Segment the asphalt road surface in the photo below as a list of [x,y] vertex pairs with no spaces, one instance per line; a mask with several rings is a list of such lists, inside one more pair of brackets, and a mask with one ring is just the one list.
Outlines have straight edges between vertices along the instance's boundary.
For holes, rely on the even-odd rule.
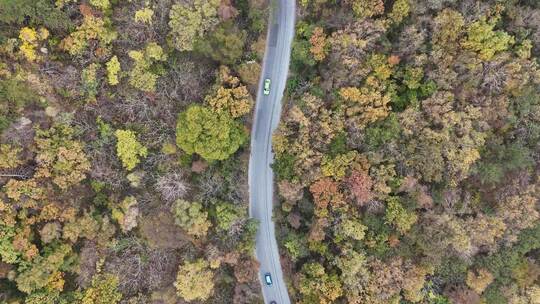
[[[260,271],[259,276],[265,303],[269,304],[272,300],[279,304],[291,304],[283,277],[275,232],[275,227],[272,219],[273,201],[273,173],[270,166],[273,156],[271,143],[272,133],[278,124],[281,112],[281,102],[287,78],[289,65],[292,42],[294,36],[295,0],[271,0],[271,15],[269,23],[265,55],[256,103],[255,116],[251,134],[251,151],[249,167],[250,216],[258,220],[260,225],[256,238],[256,256],[260,264]],[[271,79],[270,95],[263,95],[263,83],[265,79]],[[267,286],[264,275],[270,273],[273,283]]]

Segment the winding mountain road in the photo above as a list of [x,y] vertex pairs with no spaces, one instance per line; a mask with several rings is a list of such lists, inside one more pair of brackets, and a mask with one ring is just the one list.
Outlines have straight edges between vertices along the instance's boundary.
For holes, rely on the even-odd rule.
[[[260,264],[259,274],[265,303],[290,304],[290,301],[282,271],[277,243],[275,236],[275,226],[272,219],[274,186],[273,179],[273,172],[270,166],[273,159],[272,147],[271,143],[272,133],[278,125],[281,113],[281,102],[287,78],[294,30],[295,15],[296,7],[295,0],[271,0],[271,14],[267,37],[266,48],[256,104],[254,121],[251,133],[251,150],[249,166],[250,216],[258,220],[260,224],[256,237],[256,256]],[[270,95],[263,95],[263,84],[265,79],[271,79]],[[273,282],[270,286],[265,283],[265,276],[268,272],[271,276]]]

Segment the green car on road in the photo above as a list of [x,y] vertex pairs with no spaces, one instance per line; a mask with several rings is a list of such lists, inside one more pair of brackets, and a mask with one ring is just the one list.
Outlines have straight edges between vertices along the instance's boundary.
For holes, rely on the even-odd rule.
[[264,95],[269,95],[270,93],[270,88],[271,80],[269,79],[265,79],[264,83],[263,92]]

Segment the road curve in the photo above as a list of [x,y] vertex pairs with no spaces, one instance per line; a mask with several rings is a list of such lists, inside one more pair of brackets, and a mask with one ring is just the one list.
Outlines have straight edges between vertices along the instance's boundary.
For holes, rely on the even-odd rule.
[[[280,257],[275,236],[275,226],[272,218],[274,185],[273,180],[273,173],[270,166],[273,156],[271,142],[272,134],[279,122],[281,111],[281,102],[287,78],[293,37],[296,7],[295,0],[271,0],[271,13],[268,30],[266,48],[257,97],[254,120],[251,132],[251,150],[249,166],[250,216],[259,221],[259,229],[256,236],[256,256],[260,264],[259,276],[265,303],[274,301],[278,304],[291,304],[283,276],[280,261]],[[271,79],[270,95],[262,95],[264,79]],[[269,286],[264,282],[265,273],[271,273],[273,284]]]

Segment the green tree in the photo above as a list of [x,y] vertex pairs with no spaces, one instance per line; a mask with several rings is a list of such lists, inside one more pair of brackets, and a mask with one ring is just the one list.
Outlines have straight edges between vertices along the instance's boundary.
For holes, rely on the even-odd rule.
[[28,267],[15,278],[15,281],[19,290],[26,293],[31,293],[44,287],[51,283],[55,278],[64,262],[65,258],[70,254],[72,250],[70,246],[66,244],[63,244],[55,247],[48,248],[44,256],[37,256]]
[[20,165],[22,164],[22,162],[19,158],[19,156],[18,156],[22,149],[21,148],[6,144],[0,144],[0,169],[8,169],[15,168]]
[[291,55],[291,64],[294,69],[295,70],[299,71],[305,66],[309,67],[313,66],[317,63],[312,54],[310,50],[311,46],[310,42],[305,38],[301,38],[293,40]]
[[339,224],[335,228],[336,242],[340,240],[348,238],[354,240],[360,240],[364,239],[367,227],[361,223],[358,219],[342,219]]
[[247,254],[251,254],[255,249],[255,237],[258,230],[259,224],[257,220],[250,218],[249,217],[243,226],[242,233],[240,237],[240,241],[236,247],[236,251]]
[[90,287],[84,291],[84,296],[83,296],[81,304],[114,304],[118,303],[122,299],[122,295],[117,289],[119,284],[119,280],[116,276],[109,274],[99,274],[94,276]]
[[165,61],[167,57],[162,48],[155,41],[147,44],[143,50],[135,51],[129,51],[128,54],[134,61],[133,69],[129,73],[129,83],[134,87],[146,92],[154,92],[156,83],[159,76],[157,73],[152,70],[154,63],[161,61]]
[[343,283],[343,291],[350,303],[358,303],[358,301],[362,302],[361,294],[365,292],[363,284],[361,282],[370,277],[369,274],[366,256],[363,252],[356,251],[351,249],[344,250],[340,256],[336,258],[335,263],[341,272],[340,279]]
[[467,49],[477,52],[482,60],[488,61],[497,53],[508,49],[515,41],[513,37],[503,31],[495,31],[494,29],[500,17],[493,18],[489,20],[485,17],[483,17],[479,20],[474,22],[467,27],[467,38],[462,42],[462,46]]
[[24,304],[54,304],[58,303],[60,297],[60,293],[56,290],[41,290],[33,293],[29,295],[25,298]]
[[194,50],[223,64],[234,64],[243,54],[247,36],[246,32],[240,29],[231,22],[224,22],[214,30],[206,37],[197,40],[194,47]]
[[190,302],[196,300],[206,301],[212,294],[214,289],[214,274],[210,268],[208,262],[202,259],[199,259],[193,262],[187,262],[181,265],[180,265],[176,281],[174,284],[177,290],[178,295]]
[[323,176],[332,177],[337,180],[340,180],[344,178],[350,166],[358,154],[356,151],[351,151],[346,153],[337,155],[333,159],[326,155],[323,156],[321,163],[321,169]]
[[93,63],[88,66],[82,70],[81,77],[82,89],[86,98],[90,102],[95,102],[97,93],[98,93],[99,80],[97,77],[97,73],[100,65],[96,63]]
[[117,85],[119,82],[119,77],[118,73],[121,72],[120,62],[115,54],[106,64],[107,71],[108,83],[111,85]]
[[457,11],[450,9],[443,9],[434,19],[434,32],[432,36],[432,42],[436,50],[443,50],[447,52],[455,52],[459,47],[458,41],[462,33],[462,29],[465,24],[463,16]]
[[391,12],[388,15],[389,19],[392,20],[393,23],[398,24],[402,22],[404,18],[405,18],[409,15],[410,9],[410,5],[409,0],[397,0],[393,3]]
[[190,202],[183,200],[177,200],[171,208],[171,210],[175,217],[175,223],[183,229],[189,234],[196,237],[203,237],[207,235],[208,229],[212,226],[208,218],[208,213],[204,211],[201,203],[197,202]]
[[123,232],[126,233],[131,230],[137,226],[137,219],[139,211],[136,198],[132,196],[128,196],[119,203],[112,206],[112,218],[118,222]]
[[481,159],[477,165],[477,170],[480,180],[484,184],[496,184],[501,181],[506,173],[514,170],[530,168],[534,163],[532,156],[532,152],[525,146],[520,143],[514,143],[507,145],[501,145],[500,143],[490,142],[486,148],[487,148]]
[[42,178],[47,178],[51,177],[53,182],[62,189],[66,189],[77,184],[86,178],[86,174],[90,169],[90,163],[84,152],[82,142],[73,139],[75,130],[70,126],[63,124],[53,125],[49,130],[37,130],[35,140],[38,151],[35,159],[37,160],[38,166],[35,177]]
[[217,89],[216,95],[212,96],[207,96],[206,100],[211,107],[215,111],[226,111],[234,118],[240,117],[247,114],[251,111],[253,105],[253,101],[251,96],[245,86],[237,86],[239,87],[229,88],[221,87]]
[[[21,254],[18,250],[16,250],[13,244],[13,239],[16,234],[15,227],[10,226],[3,224],[0,227],[0,257],[2,262],[12,264],[19,262]],[[6,208],[7,204],[6,206],[3,202],[1,207]]]
[[140,161],[140,157],[146,157],[148,153],[146,147],[143,146],[137,139],[135,132],[128,130],[118,130],[114,133],[117,139],[117,154],[121,161],[124,167],[129,171],[134,169],[138,165]]
[[401,130],[399,122],[396,113],[390,113],[388,117],[383,120],[373,123],[369,127],[365,129],[365,143],[369,150],[376,150],[399,139]]
[[286,238],[283,243],[283,245],[287,250],[288,253],[292,259],[295,262],[302,258],[309,256],[309,251],[307,241],[305,237],[300,234],[292,232],[289,232]]
[[285,180],[289,181],[293,180],[296,176],[295,175],[294,167],[296,160],[295,156],[291,154],[287,153],[282,153],[284,154],[277,155],[276,159],[272,165],[272,167],[276,175],[278,180]]
[[192,5],[188,4],[174,4],[170,10],[169,19],[169,26],[171,29],[170,33],[173,46],[180,51],[192,51],[196,40],[202,37],[216,26],[219,20],[217,15],[220,2],[219,0],[194,0]]
[[376,16],[380,15],[384,13],[384,4],[382,0],[347,0],[346,2],[350,4],[355,15],[359,18],[367,18]]
[[[524,88],[521,93],[512,100],[511,105],[512,114],[510,115],[514,131],[512,136],[521,140],[525,144],[530,147],[535,147],[540,141],[540,124],[537,123],[540,116],[540,91],[538,86],[533,85]],[[525,133],[520,133],[522,129],[528,131]]]
[[57,30],[65,30],[71,26],[71,23],[68,14],[56,7],[52,1],[44,0],[4,0],[0,2],[0,23],[15,24],[13,23],[23,24],[26,20],[33,25],[45,25],[47,28]]
[[343,292],[340,281],[336,275],[327,273],[322,265],[318,263],[306,263],[302,268],[299,281],[299,290],[303,297],[303,301],[300,303],[305,303],[322,304],[331,303],[341,296]]
[[523,230],[519,235],[517,243],[512,247],[506,250],[503,250],[488,256],[479,256],[475,261],[475,265],[479,268],[483,268],[490,272],[493,275],[494,281],[484,292],[485,296],[495,291],[503,284],[510,284],[513,280],[513,270],[518,268],[526,259],[525,255],[532,251],[540,248],[540,224],[537,224],[535,227]]
[[9,126],[11,122],[17,118],[26,105],[37,99],[37,97],[33,92],[25,83],[15,78],[10,78],[5,80],[0,79],[0,100],[2,101],[0,105],[0,132]]
[[117,37],[117,33],[110,28],[108,24],[108,20],[90,15],[85,15],[82,24],[73,32],[67,37],[62,40],[60,47],[74,56],[81,56],[89,46],[92,41],[98,41],[100,45],[103,49],[107,49],[110,45]]
[[247,139],[246,132],[240,123],[232,119],[228,113],[220,112],[215,112],[205,107],[195,105],[190,107],[179,115],[176,131],[176,142],[179,147],[189,154],[196,153],[208,160],[222,160],[226,159],[237,150]]
[[215,214],[217,223],[217,228],[223,231],[227,231],[236,223],[241,220],[245,218],[245,213],[243,208],[229,203],[223,202],[219,202],[216,206]]
[[387,223],[393,225],[399,232],[403,234],[410,230],[412,226],[417,220],[418,216],[413,212],[405,209],[400,202],[398,197],[390,197],[387,201],[387,205],[386,209],[385,218]]

